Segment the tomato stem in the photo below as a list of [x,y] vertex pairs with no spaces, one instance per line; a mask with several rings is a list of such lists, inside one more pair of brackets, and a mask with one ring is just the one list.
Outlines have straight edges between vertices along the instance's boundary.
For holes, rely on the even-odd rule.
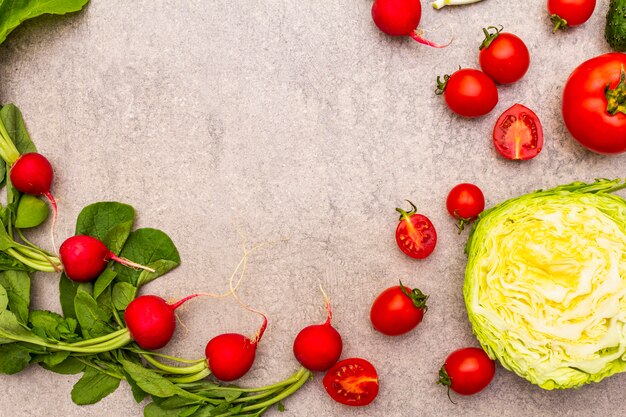
[[417,288],[411,289],[411,292],[407,291],[407,287],[403,285],[402,281],[399,281],[401,290],[405,295],[411,299],[413,303],[416,308],[421,309],[425,312],[428,310],[428,305],[427,307],[426,302],[430,296],[424,294],[422,291]]
[[450,394],[451,386],[452,382],[450,377],[445,368],[445,364],[440,368],[439,373],[439,378],[436,384],[440,384],[446,387],[447,387],[447,395],[450,401],[454,404],[456,404],[451,398]]
[[[436,95],[441,95],[445,92],[450,76],[449,74],[445,74],[442,76],[437,76],[436,82],[437,86],[434,92],[435,92]],[[443,78],[443,81],[440,79]]]
[[553,24],[553,33],[555,33],[559,30],[563,30],[568,28],[569,26],[567,21],[556,14],[552,14],[550,17],[551,21]]
[[404,220],[409,221],[411,216],[412,215],[417,213],[417,208],[411,201],[407,200],[406,201],[411,205],[412,209],[408,212],[400,208],[396,208],[396,211],[400,213],[401,214],[400,219],[400,220]]
[[607,111],[610,115],[614,115],[620,112],[626,115],[626,72],[622,63],[621,68],[620,79],[618,84],[614,89],[610,89],[610,83],[608,83],[605,89],[605,94],[607,101]]
[[[483,32],[485,36],[485,38],[481,44],[481,45],[478,50],[482,50],[488,48],[491,44],[500,34],[503,29],[503,25],[500,25],[499,28],[495,26],[488,26],[487,28],[483,28]],[[493,33],[490,32],[490,28],[496,31]]]

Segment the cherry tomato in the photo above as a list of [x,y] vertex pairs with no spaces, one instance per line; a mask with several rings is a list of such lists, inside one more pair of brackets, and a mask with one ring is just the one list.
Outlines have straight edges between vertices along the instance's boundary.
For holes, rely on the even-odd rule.
[[603,154],[618,154],[626,151],[626,106],[624,102],[626,98],[626,74],[623,69],[626,65],[626,54],[620,53],[609,53],[588,60],[575,69],[567,81],[563,93],[562,112],[566,127],[574,138],[583,146],[595,152]]
[[596,0],[548,0],[547,7],[551,16],[551,20],[554,25],[554,32],[560,29],[580,25],[587,21],[591,16],[594,10],[596,4]]
[[416,212],[417,210],[414,204],[409,201],[412,207],[411,211],[407,212],[399,208],[395,209],[401,214],[400,221],[395,232],[396,241],[400,249],[407,255],[416,259],[421,259],[425,258],[431,254],[436,246],[437,236],[434,226],[430,220],[425,216]]
[[463,230],[464,226],[472,221],[484,210],[485,204],[484,196],[480,188],[473,184],[469,183],[461,183],[452,188],[447,197],[446,206],[449,214],[459,221],[459,231]]
[[377,396],[379,389],[378,375],[373,365],[365,359],[357,358],[349,358],[336,363],[325,375],[323,379],[323,386],[331,397],[336,401],[343,404],[353,406],[364,406],[370,404]]
[[391,287],[383,291],[375,300],[371,308],[370,317],[373,327],[378,331],[386,335],[393,336],[400,335],[408,332],[417,326],[422,320],[424,314],[427,309],[426,303],[428,296],[424,294],[417,288],[413,289],[403,286],[400,281],[400,286]]
[[[482,71],[494,80],[497,84],[509,84],[519,80],[524,76],[528,69],[530,64],[530,57],[529,52],[524,42],[514,34],[501,32],[502,27],[498,28],[492,26],[483,30],[485,34],[485,39],[480,47],[479,60]],[[496,30],[493,33],[489,31],[491,29]]]
[[513,160],[526,160],[534,158],[541,152],[544,142],[543,131],[541,123],[536,114],[528,108],[520,104],[515,104],[500,115],[494,127],[493,136],[494,144],[497,150],[503,157]]
[[437,77],[437,88],[434,92],[438,95],[443,94],[448,107],[454,112],[462,116],[469,117],[478,117],[489,113],[496,105],[498,101],[498,93],[497,88],[493,80],[483,72],[475,69],[460,69],[451,75],[444,75],[441,82],[441,77]]
[[487,354],[480,348],[469,347],[452,352],[448,357],[439,372],[439,378],[438,383],[448,387],[448,396],[450,389],[462,395],[472,395],[479,392],[489,385],[495,374],[495,362],[489,358]]

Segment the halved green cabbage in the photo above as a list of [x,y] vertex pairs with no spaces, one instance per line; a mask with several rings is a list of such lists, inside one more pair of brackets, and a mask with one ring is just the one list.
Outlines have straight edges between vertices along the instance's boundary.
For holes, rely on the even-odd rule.
[[539,191],[506,201],[482,213],[474,225],[466,249],[468,257],[464,287],[465,302],[474,333],[489,356],[500,361],[503,366],[545,389],[577,387],[626,370],[626,200],[610,193],[626,186],[621,180],[599,180],[592,184],[575,183],[544,191]]

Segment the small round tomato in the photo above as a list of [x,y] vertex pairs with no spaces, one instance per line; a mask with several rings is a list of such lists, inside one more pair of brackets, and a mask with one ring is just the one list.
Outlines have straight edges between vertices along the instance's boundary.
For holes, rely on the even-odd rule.
[[433,224],[426,216],[417,213],[417,207],[408,200],[412,207],[411,211],[407,212],[399,208],[395,209],[401,214],[400,221],[395,232],[396,241],[400,249],[407,255],[416,259],[421,259],[425,258],[431,254],[436,246],[437,238],[436,231]]
[[448,107],[454,112],[459,115],[467,117],[478,117],[489,113],[496,105],[498,101],[498,93],[497,88],[493,80],[483,72],[475,69],[460,69],[451,75],[444,75],[441,82],[441,77],[437,77],[437,88],[434,92],[438,95],[443,94]]
[[464,226],[472,221],[484,210],[485,204],[484,196],[480,188],[473,184],[469,183],[461,183],[452,188],[447,197],[446,206],[449,214],[459,221],[459,231],[463,230]]
[[[524,42],[514,34],[501,32],[502,27],[498,28],[492,26],[482,30],[485,32],[485,39],[480,47],[479,60],[482,71],[494,80],[497,84],[509,84],[518,81],[524,76],[528,69],[530,64],[530,57],[529,52]],[[490,32],[491,28],[495,32]]]
[[323,379],[323,386],[330,396],[336,401],[342,404],[353,406],[364,406],[370,404],[377,396],[379,389],[378,375],[373,365],[365,359],[357,358],[349,358],[338,362],[326,373]]
[[596,0],[548,0],[547,7],[551,16],[551,20],[554,26],[554,32],[560,29],[564,29],[568,27],[577,26],[582,24],[590,18],[594,10],[596,4]]
[[417,326],[422,320],[424,314],[427,309],[426,303],[428,296],[424,294],[417,288],[413,289],[403,286],[400,281],[400,286],[391,287],[385,290],[375,299],[370,312],[370,318],[374,329],[386,335],[393,336],[400,335],[408,332]]
[[469,347],[452,352],[448,357],[439,372],[439,378],[438,383],[448,387],[448,396],[450,389],[462,395],[472,395],[481,391],[490,384],[495,374],[495,362],[489,358],[487,354],[480,348]]
[[544,141],[542,125],[536,114],[528,108],[520,104],[515,104],[500,115],[494,127],[493,136],[494,144],[497,150],[503,157],[513,160],[527,160],[536,157],[542,150]]
[[608,53],[588,60],[574,70],[567,81],[563,93],[562,112],[565,124],[572,136],[583,146],[592,151],[603,154],[615,154],[626,152],[626,85],[626,73],[623,68],[626,67],[626,53]]

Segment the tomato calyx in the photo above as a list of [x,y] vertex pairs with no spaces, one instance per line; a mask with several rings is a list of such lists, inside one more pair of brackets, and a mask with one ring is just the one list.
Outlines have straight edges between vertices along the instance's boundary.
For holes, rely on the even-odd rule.
[[466,225],[470,224],[475,218],[466,218],[459,216],[456,209],[454,212],[454,216],[458,221],[459,222],[455,225],[458,229],[458,234],[460,235],[463,231]]
[[410,211],[406,211],[400,208],[398,208],[394,209],[400,213],[400,221],[405,220],[410,223],[410,217],[415,214],[417,214],[417,208],[411,201],[407,200],[406,200],[411,206],[412,207]]
[[[491,44],[500,34],[503,29],[503,25],[500,25],[499,28],[495,26],[488,26],[487,28],[483,28],[483,32],[485,36],[485,38],[478,49],[481,50],[488,48]],[[490,30],[492,29],[496,31],[492,33]]]
[[567,21],[556,14],[552,14],[550,17],[551,21],[554,26],[553,27],[553,33],[555,33],[560,30],[563,30],[569,28],[569,25]]
[[421,309],[425,312],[428,310],[428,306],[426,304],[427,299],[428,301],[429,296],[425,294],[420,290],[416,288],[411,289],[411,292],[407,291],[406,287],[399,280],[401,290],[406,296],[410,298],[416,308]]
[[436,95],[440,95],[444,94],[449,80],[451,75],[447,74],[442,75],[444,76],[437,76],[436,82],[437,84],[435,91],[434,91]]
[[454,404],[456,404],[451,398],[450,393],[452,382],[450,377],[448,373],[445,368],[445,364],[440,368],[439,373],[439,378],[437,382],[437,384],[443,385],[443,386],[447,387],[447,395],[450,401]]
[[621,67],[621,71],[620,80],[618,84],[614,89],[610,89],[610,83],[608,83],[605,89],[605,95],[607,99],[607,112],[612,116],[620,112],[626,115],[626,72],[622,63]]

